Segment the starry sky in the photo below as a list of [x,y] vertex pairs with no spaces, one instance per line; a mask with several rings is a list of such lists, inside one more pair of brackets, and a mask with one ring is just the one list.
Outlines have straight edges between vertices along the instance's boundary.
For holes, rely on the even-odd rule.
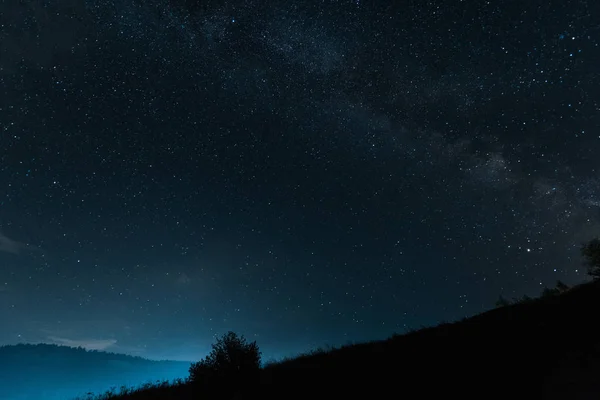
[[455,320],[492,308],[499,296],[536,295],[559,279],[571,285],[586,279],[578,248],[600,232],[600,104],[600,5],[593,1],[532,0],[528,1],[324,1],[49,0],[0,3],[0,321],[0,344],[39,342],[73,345],[163,359],[198,360],[217,336],[231,329],[257,341],[267,359],[298,353],[315,347],[384,338],[414,328]]

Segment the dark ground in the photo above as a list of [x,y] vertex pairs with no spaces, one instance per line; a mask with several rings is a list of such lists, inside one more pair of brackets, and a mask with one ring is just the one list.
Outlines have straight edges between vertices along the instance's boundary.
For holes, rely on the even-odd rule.
[[[424,329],[383,341],[354,345],[331,351],[301,357],[265,367],[254,381],[233,397],[237,398],[271,398],[275,399],[338,398],[450,398],[595,399],[600,398],[600,327],[598,313],[600,306],[600,282],[593,282],[575,287],[566,293],[503,307],[457,322]],[[158,388],[137,393],[123,398],[134,399],[179,399],[216,398],[232,397],[228,392],[231,388],[224,385],[215,389],[216,393],[209,393],[186,384],[177,386]]]

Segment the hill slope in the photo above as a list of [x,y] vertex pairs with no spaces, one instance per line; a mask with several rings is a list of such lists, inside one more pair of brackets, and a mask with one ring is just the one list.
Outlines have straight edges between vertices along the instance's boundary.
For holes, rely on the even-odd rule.
[[263,378],[269,382],[298,387],[300,396],[307,394],[300,383],[307,382],[320,387],[340,388],[338,393],[349,396],[358,390],[381,394],[385,393],[462,396],[472,398],[498,398],[506,396],[531,399],[553,399],[557,398],[583,399],[600,397],[600,379],[596,378],[600,370],[600,319],[597,314],[600,307],[600,281],[579,286],[564,294],[500,308],[451,324],[444,324],[382,341],[352,346],[320,355],[293,360],[266,370]]
[[[256,385],[235,398],[284,398],[288,399],[325,398],[448,398],[597,399],[600,394],[600,329],[598,313],[600,306],[600,282],[592,282],[574,288],[562,294],[495,309],[455,323],[441,325],[381,341],[350,346],[324,353],[300,357],[264,368]],[[185,384],[142,391],[121,399],[192,399],[201,396],[194,387]]]
[[0,347],[0,400],[63,400],[90,392],[101,393],[113,387],[138,385],[145,382],[167,379],[185,378],[188,373],[189,363],[170,361],[154,361],[132,356],[96,351],[86,351],[85,349],[45,344],[20,344],[20,345]]

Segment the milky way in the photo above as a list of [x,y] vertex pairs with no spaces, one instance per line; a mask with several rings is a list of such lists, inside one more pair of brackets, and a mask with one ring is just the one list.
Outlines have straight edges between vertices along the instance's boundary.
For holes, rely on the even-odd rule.
[[320,346],[383,338],[396,332],[464,317],[492,308],[498,296],[536,295],[559,279],[570,284],[585,280],[578,247],[600,232],[598,160],[600,147],[599,4],[583,1],[434,2],[408,1],[389,6],[356,1],[301,2],[275,5],[262,2],[124,1],[68,1],[0,5],[0,315],[0,345],[21,342],[71,343],[156,358],[196,359],[204,354],[215,336],[232,329],[256,341],[270,359]]

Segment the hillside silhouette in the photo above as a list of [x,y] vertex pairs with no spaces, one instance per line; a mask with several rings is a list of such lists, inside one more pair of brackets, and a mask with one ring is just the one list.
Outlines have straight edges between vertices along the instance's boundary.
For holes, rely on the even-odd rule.
[[160,380],[173,380],[177,378],[186,378],[190,363],[186,362],[170,361],[155,361],[127,355],[48,344],[21,344],[0,347],[0,400],[62,400],[89,393],[104,393],[112,387],[136,386],[146,382]]
[[134,391],[114,399],[193,399],[216,395],[220,398],[278,398],[295,399],[318,398],[359,398],[390,397],[449,398],[590,399],[597,399],[600,391],[600,327],[597,314],[600,304],[600,282],[594,281],[571,288],[559,284],[556,289],[547,290],[537,299],[526,298],[454,323],[447,323],[374,342],[351,345],[329,351],[320,351],[264,366],[254,381],[235,393],[229,392],[227,384],[203,386],[188,382]]

